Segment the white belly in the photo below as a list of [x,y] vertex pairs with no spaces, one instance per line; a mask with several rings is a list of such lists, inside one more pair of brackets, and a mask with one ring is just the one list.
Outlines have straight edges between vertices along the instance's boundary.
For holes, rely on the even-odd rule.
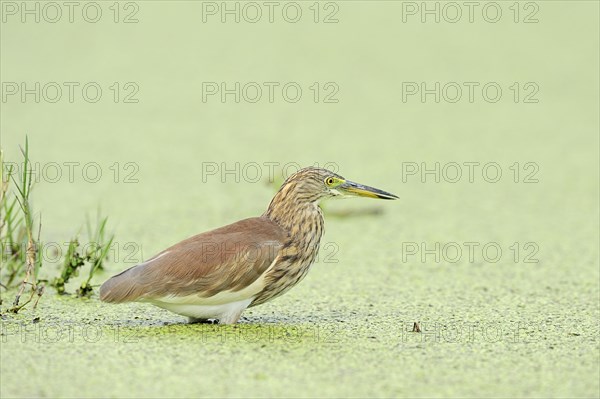
[[[141,300],[181,315],[196,319],[218,319],[221,324],[228,324],[237,322],[241,314],[250,304],[259,292],[263,290],[265,283],[264,279],[266,272],[250,285],[238,291],[222,291],[210,297],[203,297],[197,294],[182,296],[169,296],[160,298],[144,299]],[[274,265],[275,261],[271,265],[268,270]]]
[[218,319],[221,324],[226,324],[235,323],[241,314],[248,306],[252,302],[253,298],[249,298],[243,300],[215,305],[204,305],[188,303],[170,303],[159,301],[151,301],[149,302],[157,306],[181,315],[196,319]]

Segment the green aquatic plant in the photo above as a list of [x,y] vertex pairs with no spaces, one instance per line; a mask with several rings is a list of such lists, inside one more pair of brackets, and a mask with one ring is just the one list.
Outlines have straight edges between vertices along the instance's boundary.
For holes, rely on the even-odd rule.
[[[17,313],[32,302],[34,310],[43,293],[46,281],[61,294],[66,293],[65,286],[72,278],[78,276],[80,269],[89,264],[89,272],[76,291],[79,297],[89,297],[93,291],[91,281],[95,273],[102,270],[115,236],[107,234],[106,226],[108,218],[98,216],[95,224],[88,219],[87,224],[88,245],[81,248],[78,236],[71,239],[58,276],[54,277],[50,276],[49,280],[40,279],[40,270],[42,266],[42,258],[40,254],[41,215],[34,213],[30,198],[33,183],[28,138],[21,152],[23,157],[22,170],[18,170],[13,163],[5,162],[4,153],[0,148],[0,306],[3,302],[2,292],[16,290],[15,298],[8,312]],[[28,289],[29,295],[25,300],[21,299]]]
[[[0,169],[2,169],[0,207],[2,213],[0,217],[0,238],[3,250],[2,257],[3,265],[6,257],[6,265],[7,275],[6,282],[2,284],[5,289],[10,288],[15,280],[19,278],[19,287],[10,311],[16,313],[32,301],[37,293],[37,298],[34,303],[34,309],[39,299],[43,293],[44,287],[38,279],[39,271],[42,266],[42,261],[39,255],[39,241],[41,230],[41,215],[36,224],[30,200],[30,195],[32,187],[32,172],[30,164],[28,138],[25,142],[25,148],[20,147],[23,158],[23,167],[19,177],[15,172],[14,167],[6,165],[2,154],[0,158]],[[30,295],[26,301],[21,302],[21,298],[28,286],[30,290]],[[14,185],[16,192],[9,191],[11,179]],[[37,236],[34,232],[37,226]],[[20,209],[20,215],[17,214]]]
[[88,217],[87,228],[88,236],[91,240],[91,245],[87,252],[86,257],[90,265],[88,277],[81,285],[76,294],[81,297],[86,296],[90,296],[93,291],[91,284],[91,280],[96,272],[104,269],[103,265],[108,256],[111,247],[114,240],[114,235],[111,235],[108,239],[106,232],[107,217],[101,219],[98,214],[96,226],[92,228]]
[[108,217],[102,218],[98,216],[96,224],[93,227],[88,217],[87,226],[88,244],[81,248],[78,237],[71,239],[67,252],[65,256],[60,276],[52,280],[51,285],[56,289],[59,294],[66,294],[65,285],[69,282],[72,277],[78,276],[81,269],[87,264],[89,265],[89,271],[86,279],[82,281],[79,287],[76,291],[77,296],[82,297],[89,297],[93,291],[93,287],[91,281],[96,272],[103,269],[104,262],[108,259],[108,255],[114,239],[114,234],[107,238],[106,228]]
[[65,294],[65,286],[73,276],[77,276],[79,273],[79,269],[84,266],[87,259],[87,257],[83,257],[78,253],[79,244],[78,240],[75,238],[70,241],[64,260],[60,276],[53,279],[51,285],[56,289],[59,294]]

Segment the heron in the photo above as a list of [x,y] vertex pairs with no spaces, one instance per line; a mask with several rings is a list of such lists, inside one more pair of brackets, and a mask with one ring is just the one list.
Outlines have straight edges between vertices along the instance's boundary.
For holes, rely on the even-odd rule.
[[356,197],[366,197],[389,200],[399,199],[396,195],[378,189],[353,182],[329,170],[316,167],[308,167],[299,170],[286,179],[271,201],[266,211],[259,217],[248,218],[186,239],[160,252],[151,258],[112,277],[102,284],[100,291],[100,300],[110,303],[146,302],[187,317],[190,323],[214,322],[221,324],[236,324],[247,308],[262,304],[284,294],[303,279],[316,259],[324,229],[324,218],[319,203],[327,198]]

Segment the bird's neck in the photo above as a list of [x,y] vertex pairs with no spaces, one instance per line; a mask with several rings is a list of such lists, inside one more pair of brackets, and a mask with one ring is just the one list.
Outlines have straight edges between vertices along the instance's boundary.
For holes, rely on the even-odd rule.
[[315,245],[318,246],[324,229],[324,221],[321,209],[318,205],[317,201],[307,201],[301,198],[294,197],[293,193],[280,190],[273,199],[267,210],[263,215],[276,223],[288,232],[292,240],[305,245],[301,246]]

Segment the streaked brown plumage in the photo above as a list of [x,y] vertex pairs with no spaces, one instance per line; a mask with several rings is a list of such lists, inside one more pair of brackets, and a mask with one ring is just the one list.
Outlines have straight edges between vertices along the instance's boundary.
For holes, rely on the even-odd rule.
[[318,204],[322,199],[335,196],[354,195],[388,199],[394,199],[398,197],[383,191],[351,182],[328,170],[310,167],[299,171],[286,180],[271,202],[266,212],[260,217],[246,219],[187,239],[161,252],[145,262],[114,276],[104,283],[100,290],[100,299],[106,302],[117,303],[133,301],[148,302],[189,317],[191,321],[218,319],[220,323],[235,323],[247,307],[261,304],[282,294],[299,282],[306,274],[317,256],[324,225],[322,213]]

